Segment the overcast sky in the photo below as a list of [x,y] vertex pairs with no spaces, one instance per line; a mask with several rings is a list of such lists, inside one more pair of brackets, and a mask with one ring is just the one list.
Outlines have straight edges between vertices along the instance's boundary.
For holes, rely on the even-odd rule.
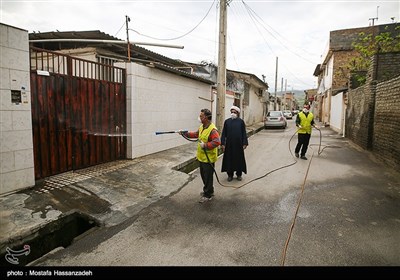
[[[277,92],[282,89],[293,90],[302,90],[316,87],[316,78],[312,76],[316,65],[320,63],[325,52],[329,38],[329,32],[335,30],[369,26],[372,22],[371,18],[379,18],[374,20],[375,25],[398,22],[400,17],[400,0],[374,1],[356,1],[352,0],[342,1],[290,1],[234,0],[229,2],[228,13],[227,68],[233,70],[254,74],[261,79],[263,74],[270,87],[269,91],[274,93],[275,85],[276,60],[278,56]],[[125,16],[129,16],[129,38],[131,42],[142,42],[182,46],[184,49],[141,46],[171,58],[196,63],[203,61],[218,63],[219,0],[162,0],[124,1],[112,0],[104,1],[70,0],[66,1],[48,0],[37,1],[1,0],[1,22],[33,32],[98,30],[126,41]]]

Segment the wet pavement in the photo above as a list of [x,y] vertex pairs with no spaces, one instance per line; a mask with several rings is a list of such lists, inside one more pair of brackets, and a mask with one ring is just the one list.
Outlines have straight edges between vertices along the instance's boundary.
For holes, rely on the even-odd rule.
[[[136,215],[143,209],[155,202],[178,191],[193,179],[189,172],[198,167],[195,158],[196,143],[190,142],[188,144],[135,159],[131,160],[121,160],[103,164],[75,171],[68,172],[50,177],[38,183],[33,187],[14,193],[0,196],[0,256],[4,256],[7,248],[20,249],[39,234],[49,225],[62,220],[66,217],[76,213],[96,226],[109,227],[117,225]],[[263,123],[246,128],[249,136],[263,128]],[[5,263],[2,257],[0,265]]]
[[[179,147],[132,160],[117,161],[73,172],[69,172],[52,177],[32,188],[0,197],[0,252],[3,256],[6,248],[21,249],[24,244],[29,244],[30,239],[48,230],[48,226],[57,221],[64,223],[73,215],[77,215],[98,227],[111,227],[122,224],[130,218],[140,214],[143,209],[152,204],[176,193],[178,198],[188,191],[181,191],[187,184],[196,179],[189,173],[178,171],[186,168],[188,172],[195,168],[195,153],[196,143],[189,143]],[[391,202],[390,213],[382,212],[384,216],[374,217],[368,228],[376,227],[380,222],[389,224],[381,233],[389,240],[399,239],[399,243],[393,245],[387,260],[381,262],[400,265],[399,238],[400,218],[399,208],[393,202],[400,198],[400,173],[388,171],[386,176],[379,177],[379,186],[384,192],[379,199],[373,198],[363,199],[353,205],[348,206],[348,201],[354,194],[365,196],[369,193],[376,194],[376,190],[363,187],[361,193],[355,191],[355,187],[341,187],[349,196],[339,196],[330,190],[339,185],[350,161],[356,185],[370,186],[370,182],[362,172],[372,173],[375,165],[378,171],[385,168],[381,163],[373,161],[368,152],[360,150],[362,157],[356,157],[346,149],[330,149],[328,162],[323,156],[318,164],[321,171],[326,170],[335,178],[332,182],[323,184],[319,183],[311,186],[312,192],[313,207],[318,207],[321,219],[322,210],[337,200],[340,207],[329,209],[326,215],[327,220],[341,216],[345,218],[343,227],[336,222],[330,226],[340,228],[339,237],[350,228],[346,223],[354,224],[356,215],[361,221],[365,211],[366,203],[371,202],[377,207],[387,201]],[[262,123],[248,129],[249,135],[262,131]],[[324,181],[322,172],[315,172],[315,180]],[[309,263],[318,263],[318,259],[310,252]],[[333,232],[332,228],[316,228],[319,232]],[[315,247],[299,248],[299,253],[315,249]],[[326,139],[336,134],[326,129],[325,134]],[[266,200],[260,199],[260,209],[264,209]],[[332,161],[337,165],[337,169],[328,169]],[[348,257],[344,255],[344,263],[350,264]],[[315,231],[316,222],[308,227]],[[341,144],[334,136],[332,142]],[[61,224],[52,227],[63,229]],[[371,232],[371,239],[378,238]],[[296,265],[296,257],[290,263]],[[331,246],[332,252],[338,244]],[[362,166],[368,160],[368,166]],[[259,259],[261,264],[265,256]],[[292,170],[290,174],[298,174]],[[359,238],[355,235],[354,242]],[[346,207],[339,204],[346,203]],[[327,238],[328,241],[336,238]],[[347,251],[345,247],[341,252]],[[296,200],[294,195],[291,199]]]

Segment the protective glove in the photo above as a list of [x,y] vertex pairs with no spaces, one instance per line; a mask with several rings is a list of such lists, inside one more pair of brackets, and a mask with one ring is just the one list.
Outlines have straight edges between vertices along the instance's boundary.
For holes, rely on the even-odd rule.
[[202,142],[200,142],[200,146],[203,150],[206,146],[206,143]]

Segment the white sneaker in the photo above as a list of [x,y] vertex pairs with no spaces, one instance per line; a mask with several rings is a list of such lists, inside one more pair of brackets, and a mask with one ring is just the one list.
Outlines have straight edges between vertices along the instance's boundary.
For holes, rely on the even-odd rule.
[[199,203],[202,203],[212,200],[212,197],[208,197],[202,196],[199,201]]
[[[200,195],[202,198],[204,196],[204,192],[201,192]],[[211,194],[211,196],[214,196],[214,194]]]

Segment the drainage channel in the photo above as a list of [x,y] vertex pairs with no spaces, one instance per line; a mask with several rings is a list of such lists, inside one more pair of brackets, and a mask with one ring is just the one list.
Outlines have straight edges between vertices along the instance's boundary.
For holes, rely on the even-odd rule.
[[94,220],[78,212],[71,212],[48,224],[27,236],[21,239],[13,241],[6,245],[5,248],[1,248],[0,259],[0,266],[6,266],[15,265],[24,266],[38,259],[56,248],[62,247],[65,248],[69,246],[80,236],[92,229],[98,227],[98,223]]
[[199,167],[199,162],[194,158],[173,168],[175,170],[188,174],[194,170]]

